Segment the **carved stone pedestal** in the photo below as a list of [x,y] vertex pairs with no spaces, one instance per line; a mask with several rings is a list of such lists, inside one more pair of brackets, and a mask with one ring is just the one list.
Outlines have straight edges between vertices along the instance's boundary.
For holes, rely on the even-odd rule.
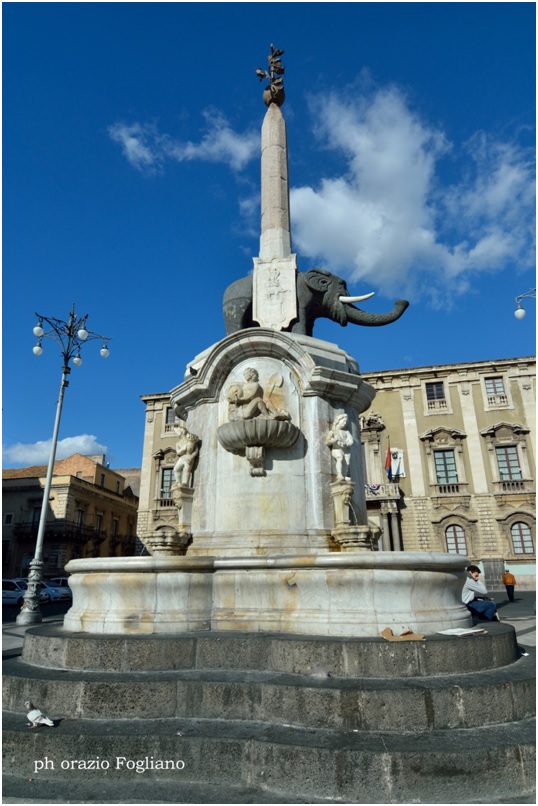
[[364,525],[358,525],[357,518],[352,505],[352,499],[355,486],[354,482],[349,479],[340,479],[330,484],[335,518],[335,527],[331,533],[334,540],[340,546],[342,551],[353,551],[359,549],[374,551],[382,531],[372,524]]
[[370,551],[374,550],[381,534],[381,530],[373,525],[361,526],[351,525],[353,526],[340,526],[335,528],[331,533],[333,538],[340,546],[342,551],[354,551],[360,549]]
[[165,557],[175,557],[185,555],[188,546],[192,539],[192,529],[191,525],[194,488],[176,482],[171,488],[173,501],[178,511],[178,520],[177,524],[169,522],[158,527],[153,534],[144,537],[144,543],[152,556]]
[[359,523],[352,506],[352,499],[355,486],[354,482],[350,479],[340,479],[330,484],[331,495],[333,500],[334,516],[335,524],[336,528]]
[[185,554],[188,545],[191,538],[190,534],[178,532],[176,528],[170,524],[165,524],[157,529],[153,534],[145,537],[144,540],[146,547],[152,556],[161,557],[177,557]]

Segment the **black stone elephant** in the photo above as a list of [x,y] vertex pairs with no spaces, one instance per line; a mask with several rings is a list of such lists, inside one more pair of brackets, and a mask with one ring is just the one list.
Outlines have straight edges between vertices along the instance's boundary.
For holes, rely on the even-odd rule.
[[[365,326],[382,326],[393,322],[400,318],[410,303],[404,300],[397,300],[392,311],[385,314],[377,314],[365,312],[348,301],[342,301],[340,297],[349,298],[349,293],[345,282],[342,278],[320,269],[312,269],[307,272],[298,272],[296,281],[297,307],[298,316],[286,330],[312,337],[314,321],[319,318],[328,318],[344,326],[350,323]],[[227,335],[243,329],[258,326],[252,319],[253,276],[247,276],[236,281],[226,288],[223,300],[223,310]]]

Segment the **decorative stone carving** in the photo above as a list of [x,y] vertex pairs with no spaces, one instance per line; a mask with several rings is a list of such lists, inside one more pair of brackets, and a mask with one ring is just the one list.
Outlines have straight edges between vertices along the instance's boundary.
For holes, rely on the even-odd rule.
[[275,387],[282,387],[283,379],[280,373],[273,374],[269,379],[267,392],[260,386],[258,371],[250,366],[244,370],[245,383],[235,383],[230,386],[227,392],[227,398],[229,403],[228,414],[230,421],[251,419],[259,417],[273,418],[279,420],[289,420],[290,416],[288,412],[275,406],[270,399]]
[[[156,529],[154,533],[145,537],[144,540],[146,547],[151,555],[162,557],[184,555],[192,536],[190,533],[181,532],[171,524],[163,524]],[[191,488],[190,492],[193,492]]]
[[250,472],[251,476],[265,476],[265,447],[289,447],[295,443],[300,433],[299,429],[290,422],[290,416],[288,412],[275,404],[272,398],[275,389],[283,386],[283,379],[281,373],[274,373],[268,380],[265,392],[259,381],[258,370],[248,366],[244,372],[245,382],[235,382],[227,388],[228,412],[229,422],[222,425],[216,430],[220,444],[228,451],[246,456],[251,466]]
[[287,257],[273,258],[270,261],[254,258],[253,294],[253,320],[257,322],[262,326],[277,330],[282,330],[288,327],[297,316],[296,285],[297,266],[295,254]]
[[178,438],[176,445],[176,452],[177,458],[172,473],[175,484],[190,487],[192,486],[192,481],[194,465],[199,452],[200,441],[199,437],[193,434],[189,433],[185,426],[175,426],[174,431]]
[[343,413],[337,416],[334,421],[332,427],[325,436],[325,444],[331,448],[331,452],[336,466],[336,475],[337,481],[350,480],[348,475],[351,452],[351,448],[353,444],[353,437],[348,428],[348,419],[347,414]]
[[361,431],[366,430],[379,431],[385,429],[385,424],[381,415],[377,413],[373,412],[368,412],[361,417]]
[[374,551],[381,535],[382,531],[377,525],[369,524],[370,525],[343,527],[337,527],[331,533],[333,538],[340,546],[342,551],[352,551],[361,550]]
[[364,525],[358,525],[356,515],[353,509],[352,499],[355,486],[354,482],[348,479],[342,479],[332,482],[330,486],[333,502],[335,521],[335,528],[331,531],[331,535],[342,551],[361,550],[373,550],[379,539],[382,530],[377,526],[372,524]]

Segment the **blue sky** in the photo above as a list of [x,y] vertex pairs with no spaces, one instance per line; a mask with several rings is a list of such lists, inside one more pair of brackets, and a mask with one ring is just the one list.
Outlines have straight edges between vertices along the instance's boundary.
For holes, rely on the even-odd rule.
[[535,301],[527,299],[525,320],[514,319],[514,298],[534,285],[535,4],[523,3],[13,3],[3,3],[3,454],[5,467],[46,463],[61,373],[60,349],[50,341],[39,358],[33,356],[35,312],[66,320],[73,300],[78,314],[89,313],[88,328],[111,337],[109,359],[99,358],[99,343],[86,344],[81,368],[73,367],[62,414],[58,459],[75,452],[105,452],[113,467],[140,466],[144,425],[143,394],[169,391],[182,380],[185,366],[196,354],[225,336],[220,303],[227,284],[249,272],[259,248],[259,135],[265,109],[254,68],[265,67],[271,41],[284,51],[293,247],[301,270],[322,266],[346,278],[351,293],[377,292],[362,308],[384,312],[401,296],[412,302],[403,318],[389,327],[372,329],[318,322],[314,335],[334,342],[357,358],[363,371],[531,355],[535,348]]

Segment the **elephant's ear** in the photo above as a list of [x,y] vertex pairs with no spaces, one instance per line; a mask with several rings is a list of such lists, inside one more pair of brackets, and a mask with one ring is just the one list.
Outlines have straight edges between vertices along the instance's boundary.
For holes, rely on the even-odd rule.
[[305,273],[305,280],[307,285],[312,289],[323,293],[327,290],[331,283],[331,274],[325,270],[317,269],[312,269]]

